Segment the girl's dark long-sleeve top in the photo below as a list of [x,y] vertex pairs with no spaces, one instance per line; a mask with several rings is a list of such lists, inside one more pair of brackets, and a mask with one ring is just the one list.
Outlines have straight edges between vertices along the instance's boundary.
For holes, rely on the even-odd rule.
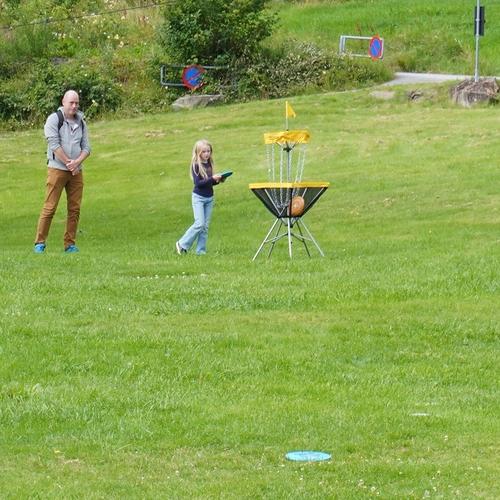
[[210,162],[205,165],[208,178],[203,178],[200,173],[197,165],[195,164],[192,165],[192,174],[194,183],[194,187],[193,191],[194,193],[204,197],[212,197],[214,193],[213,190],[213,185],[218,184],[213,178],[212,166]]

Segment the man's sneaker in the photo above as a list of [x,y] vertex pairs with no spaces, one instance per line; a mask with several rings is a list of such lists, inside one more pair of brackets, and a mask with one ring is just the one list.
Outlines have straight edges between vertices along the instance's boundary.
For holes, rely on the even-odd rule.
[[186,250],[180,246],[179,242],[177,241],[175,245],[176,246],[176,250],[177,254],[181,255],[182,254],[186,253]]
[[36,243],[34,247],[34,252],[37,253],[44,253],[46,246],[46,244],[44,243]]
[[65,253],[75,253],[79,252],[79,248],[74,245],[70,245],[65,249]]

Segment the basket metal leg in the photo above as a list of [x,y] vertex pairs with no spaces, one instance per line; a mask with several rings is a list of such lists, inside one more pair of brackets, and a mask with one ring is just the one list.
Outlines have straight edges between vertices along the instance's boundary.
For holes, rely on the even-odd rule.
[[292,258],[292,235],[291,230],[290,219],[288,216],[287,221],[287,227],[288,241],[289,253],[289,257]]
[[276,219],[265,237],[258,249],[252,260],[253,261],[254,261],[262,249],[264,245],[268,240],[268,238],[271,233],[278,222],[280,222],[280,219]]
[[[290,217],[286,217],[287,221],[286,225],[282,218],[277,218],[272,225],[256,252],[252,260],[253,262],[262,250],[266,243],[271,243],[268,255],[269,258],[274,248],[276,242],[285,237],[287,237],[288,243],[288,249],[289,257],[292,258],[292,239],[295,238],[301,241],[305,248],[307,255],[311,258],[311,254],[307,244],[307,240],[311,241],[317,249],[321,256],[324,257],[324,254],[319,245],[300,217],[295,219],[294,223],[297,227],[299,235],[294,233],[291,222]],[[271,236],[271,234],[276,229],[275,235]],[[305,230],[306,235],[303,234],[302,228]],[[284,231],[282,233],[281,231],[283,227]]]
[[274,236],[271,240],[269,240],[271,244],[268,255],[268,259],[269,258],[273,250],[276,243],[280,238],[279,234],[283,223],[281,219],[279,219],[280,223]]
[[306,243],[305,238],[302,232],[301,226],[300,219],[296,219],[296,224],[300,234],[300,240],[303,243],[308,256],[311,257],[308,247]]
[[305,230],[308,236],[314,244],[322,257],[324,257],[324,254],[316,241],[308,229],[304,222],[301,222],[301,223]]

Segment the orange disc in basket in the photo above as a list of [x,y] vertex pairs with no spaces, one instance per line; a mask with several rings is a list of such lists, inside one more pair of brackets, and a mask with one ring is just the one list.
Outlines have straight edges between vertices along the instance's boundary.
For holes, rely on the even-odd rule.
[[290,213],[292,217],[297,217],[301,216],[304,210],[305,202],[304,203],[304,198],[300,196],[294,196],[291,201]]

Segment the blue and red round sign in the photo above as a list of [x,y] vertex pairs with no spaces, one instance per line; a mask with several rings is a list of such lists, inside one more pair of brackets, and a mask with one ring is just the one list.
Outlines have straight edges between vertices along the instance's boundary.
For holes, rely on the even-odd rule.
[[370,39],[369,46],[369,54],[372,59],[372,60],[381,59],[382,59],[383,55],[383,41],[377,34]]
[[199,88],[203,85],[203,74],[205,73],[205,69],[202,66],[195,64],[184,67],[182,74],[182,81],[185,87],[191,90],[195,90]]

